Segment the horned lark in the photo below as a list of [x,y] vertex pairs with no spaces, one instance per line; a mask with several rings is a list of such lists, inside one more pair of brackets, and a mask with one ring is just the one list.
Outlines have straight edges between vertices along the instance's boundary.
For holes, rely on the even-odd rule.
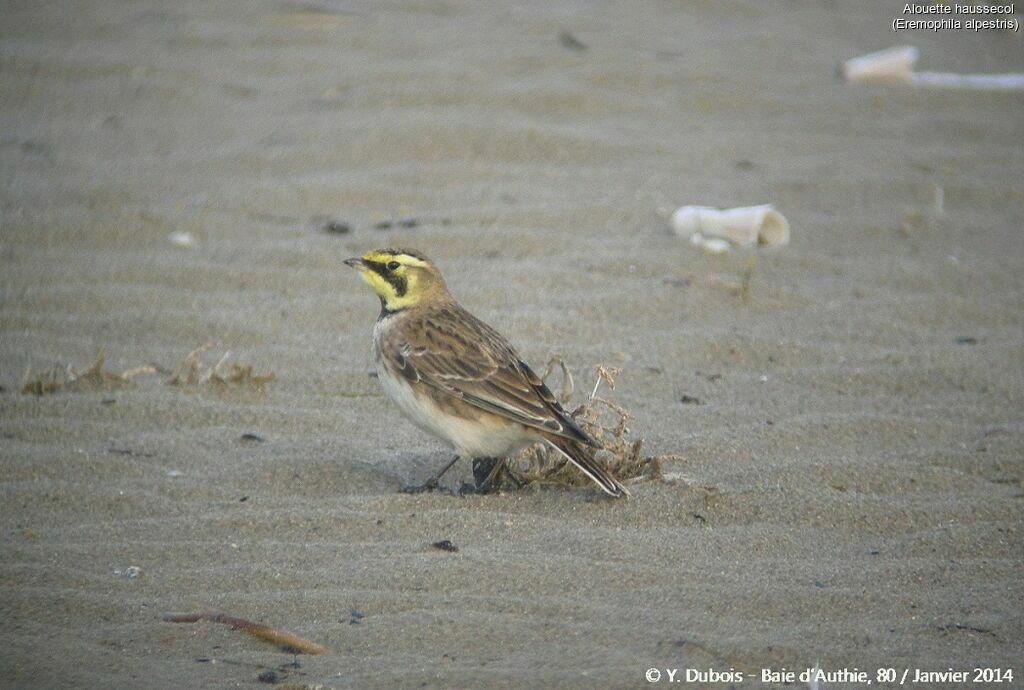
[[505,458],[534,442],[549,443],[609,494],[618,498],[629,494],[625,487],[594,460],[594,449],[603,447],[575,423],[550,391],[498,332],[475,317],[454,301],[439,270],[421,254],[411,250],[380,249],[344,262],[360,271],[362,278],[380,298],[381,310],[373,332],[373,348],[379,379],[386,393],[415,425],[452,445],[458,455],[416,491],[436,488],[439,478],[460,458]]

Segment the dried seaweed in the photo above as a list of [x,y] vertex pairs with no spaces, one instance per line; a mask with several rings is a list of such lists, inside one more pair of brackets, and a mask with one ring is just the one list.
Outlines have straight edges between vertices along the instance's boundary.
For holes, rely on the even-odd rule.
[[[167,374],[166,370],[152,364],[133,368],[118,373],[105,370],[105,353],[101,349],[92,365],[80,371],[71,365],[62,368],[56,365],[35,373],[30,365],[22,376],[19,389],[21,393],[41,396],[64,391],[107,390],[123,387],[131,383],[135,377],[148,374]],[[174,370],[166,381],[170,385],[188,387],[209,385],[219,390],[236,389],[253,389],[263,394],[267,384],[275,379],[275,373],[255,374],[252,366],[229,362],[230,352],[224,354],[214,366],[209,368],[204,367],[201,356],[214,345],[210,343],[191,351]]]
[[[628,423],[635,418],[627,409],[598,395],[602,383],[614,391],[616,378],[620,373],[620,369],[599,364],[595,369],[596,378],[594,386],[585,402],[576,407],[570,415],[584,431],[605,447],[595,453],[595,459],[603,463],[610,472],[622,481],[661,478],[663,462],[678,457],[669,455],[647,456],[642,455],[643,439],[631,439]],[[507,478],[515,487],[535,483],[569,486],[584,485],[589,482],[587,477],[570,465],[562,454],[547,444],[534,444],[507,461],[496,479],[499,485]],[[556,357],[549,361],[542,378],[546,384],[556,364],[563,372],[561,401],[567,405],[573,389],[573,380],[568,368],[560,358]]]
[[231,353],[227,351],[213,367],[205,369],[201,356],[212,347],[214,343],[208,343],[191,351],[176,367],[167,381],[168,385],[188,387],[195,386],[210,385],[220,389],[226,389],[230,387],[249,387],[261,393],[265,391],[266,385],[276,379],[275,373],[254,374],[252,365],[243,365],[233,362],[228,364]]
[[757,256],[752,254],[748,258],[740,275],[738,280],[723,278],[715,274],[712,274],[709,282],[712,287],[721,288],[732,294],[737,296],[744,302],[750,302],[753,296],[752,289],[752,282],[757,266]]
[[30,365],[23,375],[19,389],[22,394],[29,394],[39,396],[50,394],[56,392],[64,385],[65,381],[60,375],[56,366],[50,368],[33,376],[33,372]]
[[751,283],[756,267],[757,259],[756,255],[751,255],[746,262],[744,270],[741,276],[740,293],[741,299],[745,302],[749,302],[751,297]]
[[21,393],[39,396],[55,393],[61,390],[86,390],[119,388],[130,383],[133,378],[140,375],[158,373],[157,368],[151,365],[133,368],[120,373],[111,372],[104,369],[105,359],[105,352],[100,350],[94,363],[87,369],[79,371],[69,364],[63,374],[56,365],[34,375],[30,365],[26,370],[22,378],[20,389]]

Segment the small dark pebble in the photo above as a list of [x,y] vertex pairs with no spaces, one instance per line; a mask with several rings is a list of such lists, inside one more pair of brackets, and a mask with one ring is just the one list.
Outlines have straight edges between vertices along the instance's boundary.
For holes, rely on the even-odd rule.
[[330,220],[322,226],[323,231],[329,234],[340,235],[348,234],[351,232],[351,228],[349,224],[335,220]]
[[685,394],[681,397],[680,402],[684,404],[693,404],[700,405],[704,402],[693,396],[687,395],[689,394]]
[[247,494],[246,496],[242,496],[238,501],[243,503],[249,500],[249,496]]
[[959,345],[975,345],[979,343],[978,339],[972,336],[961,336],[954,338],[953,343]]
[[870,550],[869,551],[869,555],[878,555],[880,554],[880,550],[878,549],[872,549]]
[[432,546],[440,550],[451,552],[458,552],[459,548],[448,539],[432,543]]
[[409,229],[418,227],[420,224],[420,220],[413,217],[408,217],[394,221],[390,220],[380,221],[374,224],[372,227],[377,230],[389,230],[395,228],[400,228]]
[[46,156],[51,152],[51,146],[44,142],[29,140],[27,140],[21,143],[21,149],[24,153],[33,155]]
[[821,581],[815,580],[813,585],[817,588],[826,588],[827,585]]
[[702,515],[698,513],[692,513],[693,518],[697,521],[702,524],[704,524],[707,522],[706,518]]
[[770,425],[768,426],[774,425],[774,421],[770,419],[768,419],[765,421],[766,425]]
[[272,670],[267,670],[260,673],[257,678],[259,682],[267,684],[276,684],[279,680],[278,676],[276,672]]
[[138,457],[149,458],[154,457],[155,454],[138,451],[128,448],[124,449],[112,448],[108,449],[108,453],[133,457]]
[[558,37],[560,44],[567,49],[577,51],[584,51],[589,47],[574,36],[574,35],[567,31],[562,31]]
[[264,438],[254,433],[248,432],[242,434],[240,438],[243,441],[264,442]]
[[212,660],[211,659],[206,657],[198,657],[193,660],[198,663],[208,663]]
[[353,609],[351,612],[351,617],[349,621],[349,625],[355,625],[360,623],[365,616],[363,612]]

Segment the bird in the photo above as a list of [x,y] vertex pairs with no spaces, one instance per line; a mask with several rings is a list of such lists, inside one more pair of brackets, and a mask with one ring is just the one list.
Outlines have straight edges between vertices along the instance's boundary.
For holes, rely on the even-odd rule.
[[593,453],[604,446],[577,425],[542,381],[499,332],[467,311],[453,298],[438,267],[416,250],[385,248],[343,261],[358,272],[380,300],[381,309],[373,330],[372,347],[378,379],[386,394],[415,425],[452,446],[457,455],[422,485],[406,487],[407,492],[435,490],[442,476],[460,459],[504,459],[538,441],[553,447],[608,494],[616,498],[628,496],[628,489],[596,460]]

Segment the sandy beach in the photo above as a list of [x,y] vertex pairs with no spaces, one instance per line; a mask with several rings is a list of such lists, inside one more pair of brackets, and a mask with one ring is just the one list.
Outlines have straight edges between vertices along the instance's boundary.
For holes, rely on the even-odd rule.
[[[70,3],[4,2],[0,18],[0,688],[262,688],[261,680],[303,688],[661,687],[675,671],[682,687],[728,687],[709,672],[745,674],[738,686],[806,686],[762,679],[763,669],[864,671],[879,688],[879,672],[1012,670],[1014,687],[1024,680],[1024,94],[844,84],[835,74],[841,60],[902,43],[916,46],[929,70],[960,73],[1024,72],[1022,34],[1011,31],[891,31],[903,3],[761,2],[518,3],[333,1]],[[609,500],[593,487],[534,486],[483,496],[399,493],[443,464],[449,450],[405,421],[371,376],[370,333],[380,305],[343,260],[381,246],[412,247],[435,259],[460,302],[504,333],[537,370],[557,354],[573,369],[580,403],[599,363],[622,370],[607,397],[630,411],[646,454],[671,455],[662,479],[633,482],[630,500]],[[788,247],[708,255],[671,233],[669,215],[683,203],[727,207],[773,203],[792,225]],[[288,631],[330,648],[331,655],[298,657],[223,624],[163,622],[162,613],[227,613]],[[464,460],[445,481],[451,486],[472,476]],[[959,687],[932,679],[915,687]]]

